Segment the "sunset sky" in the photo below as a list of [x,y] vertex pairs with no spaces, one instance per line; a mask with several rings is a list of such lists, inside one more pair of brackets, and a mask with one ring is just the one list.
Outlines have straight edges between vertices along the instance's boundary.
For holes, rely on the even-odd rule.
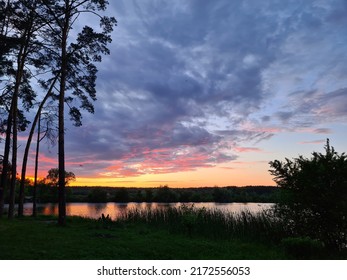
[[[153,187],[166,184],[172,187],[224,186],[231,185],[275,185],[268,171],[270,160],[296,157],[300,154],[309,157],[312,151],[322,151],[327,137],[338,152],[347,152],[347,2],[343,0],[243,0],[234,1],[226,0],[205,1],[201,0],[149,1],[111,0],[107,14],[117,17],[118,25],[112,34],[111,55],[104,58],[102,63],[98,64],[97,98],[94,115],[83,113],[83,126],[77,129],[69,123],[66,134],[66,169],[75,173],[78,180],[73,185]],[[57,146],[47,146],[43,140],[40,161],[40,175],[45,176],[50,168],[57,167]],[[34,141],[29,165],[32,174],[34,157]],[[93,22],[87,18],[83,18],[79,24]],[[19,144],[21,153],[25,146],[24,141]],[[24,133],[20,139],[26,138]]]

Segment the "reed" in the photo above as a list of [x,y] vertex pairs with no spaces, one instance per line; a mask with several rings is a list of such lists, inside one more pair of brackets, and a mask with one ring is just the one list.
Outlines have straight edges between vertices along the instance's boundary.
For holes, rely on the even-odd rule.
[[177,208],[173,207],[165,209],[158,209],[134,210],[124,213],[118,220],[118,222],[126,222],[145,223],[166,228],[175,233],[179,232],[191,236],[201,236],[219,239],[240,239],[257,240],[273,242],[279,241],[286,236],[283,224],[280,220],[275,218],[271,210],[264,211],[256,214],[246,211],[239,213],[225,213],[217,209],[196,208],[194,205],[184,205]]

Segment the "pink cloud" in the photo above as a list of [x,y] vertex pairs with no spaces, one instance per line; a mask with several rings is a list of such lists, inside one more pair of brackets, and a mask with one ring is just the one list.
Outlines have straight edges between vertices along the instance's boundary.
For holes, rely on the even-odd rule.
[[235,147],[234,150],[240,153],[249,152],[262,152],[262,150],[258,148],[250,147]]
[[109,167],[105,168],[105,172],[101,172],[100,175],[105,176],[110,176],[120,178],[138,176],[146,174],[158,174],[173,173],[185,171],[191,171],[202,167],[206,168],[215,166],[216,163],[229,161],[233,159],[231,156],[223,155],[216,151],[210,152],[191,147],[184,147],[180,149],[164,148],[150,150],[152,151],[146,149],[140,156],[133,153],[129,153],[120,160],[116,161]]

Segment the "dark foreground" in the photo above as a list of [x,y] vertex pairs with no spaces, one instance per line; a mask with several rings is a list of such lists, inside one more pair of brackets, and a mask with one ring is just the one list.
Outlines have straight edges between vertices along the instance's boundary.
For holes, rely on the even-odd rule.
[[105,226],[100,222],[93,220],[78,218],[69,218],[67,227],[58,227],[55,219],[41,218],[34,220],[30,217],[11,221],[5,220],[0,220],[0,259],[105,259],[284,259],[289,258],[274,246],[268,246],[255,242],[245,242],[240,240],[226,241],[220,241],[207,238],[199,238],[187,236],[186,234],[172,233],[166,230],[144,224],[126,223],[115,223],[109,226]]
[[40,217],[35,219],[27,217],[20,219],[10,220],[4,219],[0,221],[0,259],[14,260],[41,259],[45,260],[56,259],[88,260],[107,259],[139,260],[154,259],[173,259],[177,260],[184,259],[247,259],[251,260],[262,259],[293,259],[291,255],[286,253],[282,246],[274,243],[255,241],[240,238],[236,239],[222,239],[191,235],[186,232],[182,233],[178,230],[174,231],[167,228],[139,222],[114,222],[106,220],[93,220],[76,217],[68,218],[67,226],[61,228],[57,225],[55,217]]

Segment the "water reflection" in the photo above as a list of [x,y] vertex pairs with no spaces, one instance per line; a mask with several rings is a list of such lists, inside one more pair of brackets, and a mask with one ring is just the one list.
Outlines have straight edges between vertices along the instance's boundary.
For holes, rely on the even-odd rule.
[[[102,214],[110,216],[114,221],[123,214],[130,210],[147,210],[164,209],[170,207],[179,207],[182,205],[192,205],[193,203],[133,203],[135,202],[127,203],[113,203],[67,203],[66,210],[68,216],[78,216],[91,218],[95,219],[100,218]],[[234,213],[238,213],[242,211],[248,211],[255,213],[271,208],[274,204],[272,203],[214,203],[194,203],[195,208],[217,209],[227,213],[233,212]],[[49,215],[58,215],[58,204],[50,203],[45,204],[38,204],[38,214]],[[32,215],[32,204],[27,202],[24,206],[24,215]]]

